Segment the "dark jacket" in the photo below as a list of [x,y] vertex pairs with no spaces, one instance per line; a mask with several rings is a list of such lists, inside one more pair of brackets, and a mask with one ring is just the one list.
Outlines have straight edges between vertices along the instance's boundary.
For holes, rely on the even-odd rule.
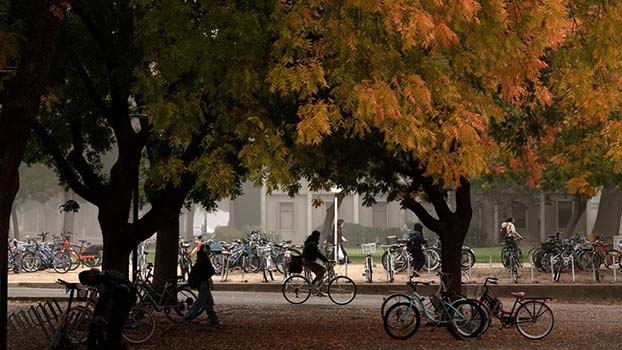
[[309,239],[308,238],[305,242],[302,254],[302,257],[308,260],[314,261],[318,259],[322,260],[323,262],[327,262],[328,260],[320,250],[319,247],[319,242]]
[[408,247],[411,252],[418,252],[416,253],[422,252],[422,246],[425,242],[425,240],[422,232],[418,231],[412,231],[409,236],[408,243]]
[[207,281],[215,274],[215,270],[210,260],[208,259],[198,259],[196,263],[192,267],[188,280],[189,283],[192,288],[198,289],[203,281]]

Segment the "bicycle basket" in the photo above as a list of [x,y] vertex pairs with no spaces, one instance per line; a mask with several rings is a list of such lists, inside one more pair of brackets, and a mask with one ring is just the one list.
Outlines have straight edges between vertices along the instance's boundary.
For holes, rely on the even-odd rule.
[[386,237],[387,245],[397,244],[398,243],[397,236],[395,235],[391,235],[393,236],[388,236]]
[[223,249],[223,245],[221,243],[215,242],[210,244],[210,251],[213,253],[217,254],[222,253]]
[[303,263],[302,258],[303,257],[294,255],[295,256],[291,256],[291,259],[289,263],[289,267],[288,269],[290,273],[302,273],[303,269]]
[[376,243],[368,243],[364,244],[361,244],[361,248],[363,252],[363,254],[367,255],[371,255],[375,253],[376,249]]

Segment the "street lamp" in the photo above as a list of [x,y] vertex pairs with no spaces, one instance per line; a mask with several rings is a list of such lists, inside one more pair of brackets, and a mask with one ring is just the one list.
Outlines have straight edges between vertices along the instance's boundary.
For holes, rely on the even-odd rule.
[[337,225],[338,219],[338,196],[337,196],[341,191],[342,190],[337,187],[332,187],[330,192],[334,194],[334,259],[336,263],[338,260],[338,248],[339,250],[338,241],[338,229]]

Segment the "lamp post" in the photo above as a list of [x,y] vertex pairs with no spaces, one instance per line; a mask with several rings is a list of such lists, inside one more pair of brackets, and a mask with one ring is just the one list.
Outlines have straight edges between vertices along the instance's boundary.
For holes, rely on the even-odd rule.
[[330,192],[334,194],[334,258],[335,262],[339,262],[338,255],[338,248],[339,250],[338,241],[338,229],[337,225],[338,217],[338,196],[337,196],[341,191],[340,189],[336,187],[332,187]]

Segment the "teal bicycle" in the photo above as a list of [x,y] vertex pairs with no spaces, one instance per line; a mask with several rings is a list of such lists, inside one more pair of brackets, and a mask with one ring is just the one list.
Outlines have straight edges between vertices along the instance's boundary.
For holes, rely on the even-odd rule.
[[[431,296],[427,300],[416,291],[418,285],[429,285],[429,282],[410,282],[406,283],[414,290],[407,300],[403,300],[403,294],[398,295],[402,300],[388,307],[383,316],[384,329],[392,339],[405,340],[413,336],[419,328],[422,314],[431,325],[447,327],[448,331],[456,338],[464,339],[477,337],[483,330],[486,324],[486,314],[479,302],[456,295],[441,292]],[[387,304],[388,298],[383,305]]]

